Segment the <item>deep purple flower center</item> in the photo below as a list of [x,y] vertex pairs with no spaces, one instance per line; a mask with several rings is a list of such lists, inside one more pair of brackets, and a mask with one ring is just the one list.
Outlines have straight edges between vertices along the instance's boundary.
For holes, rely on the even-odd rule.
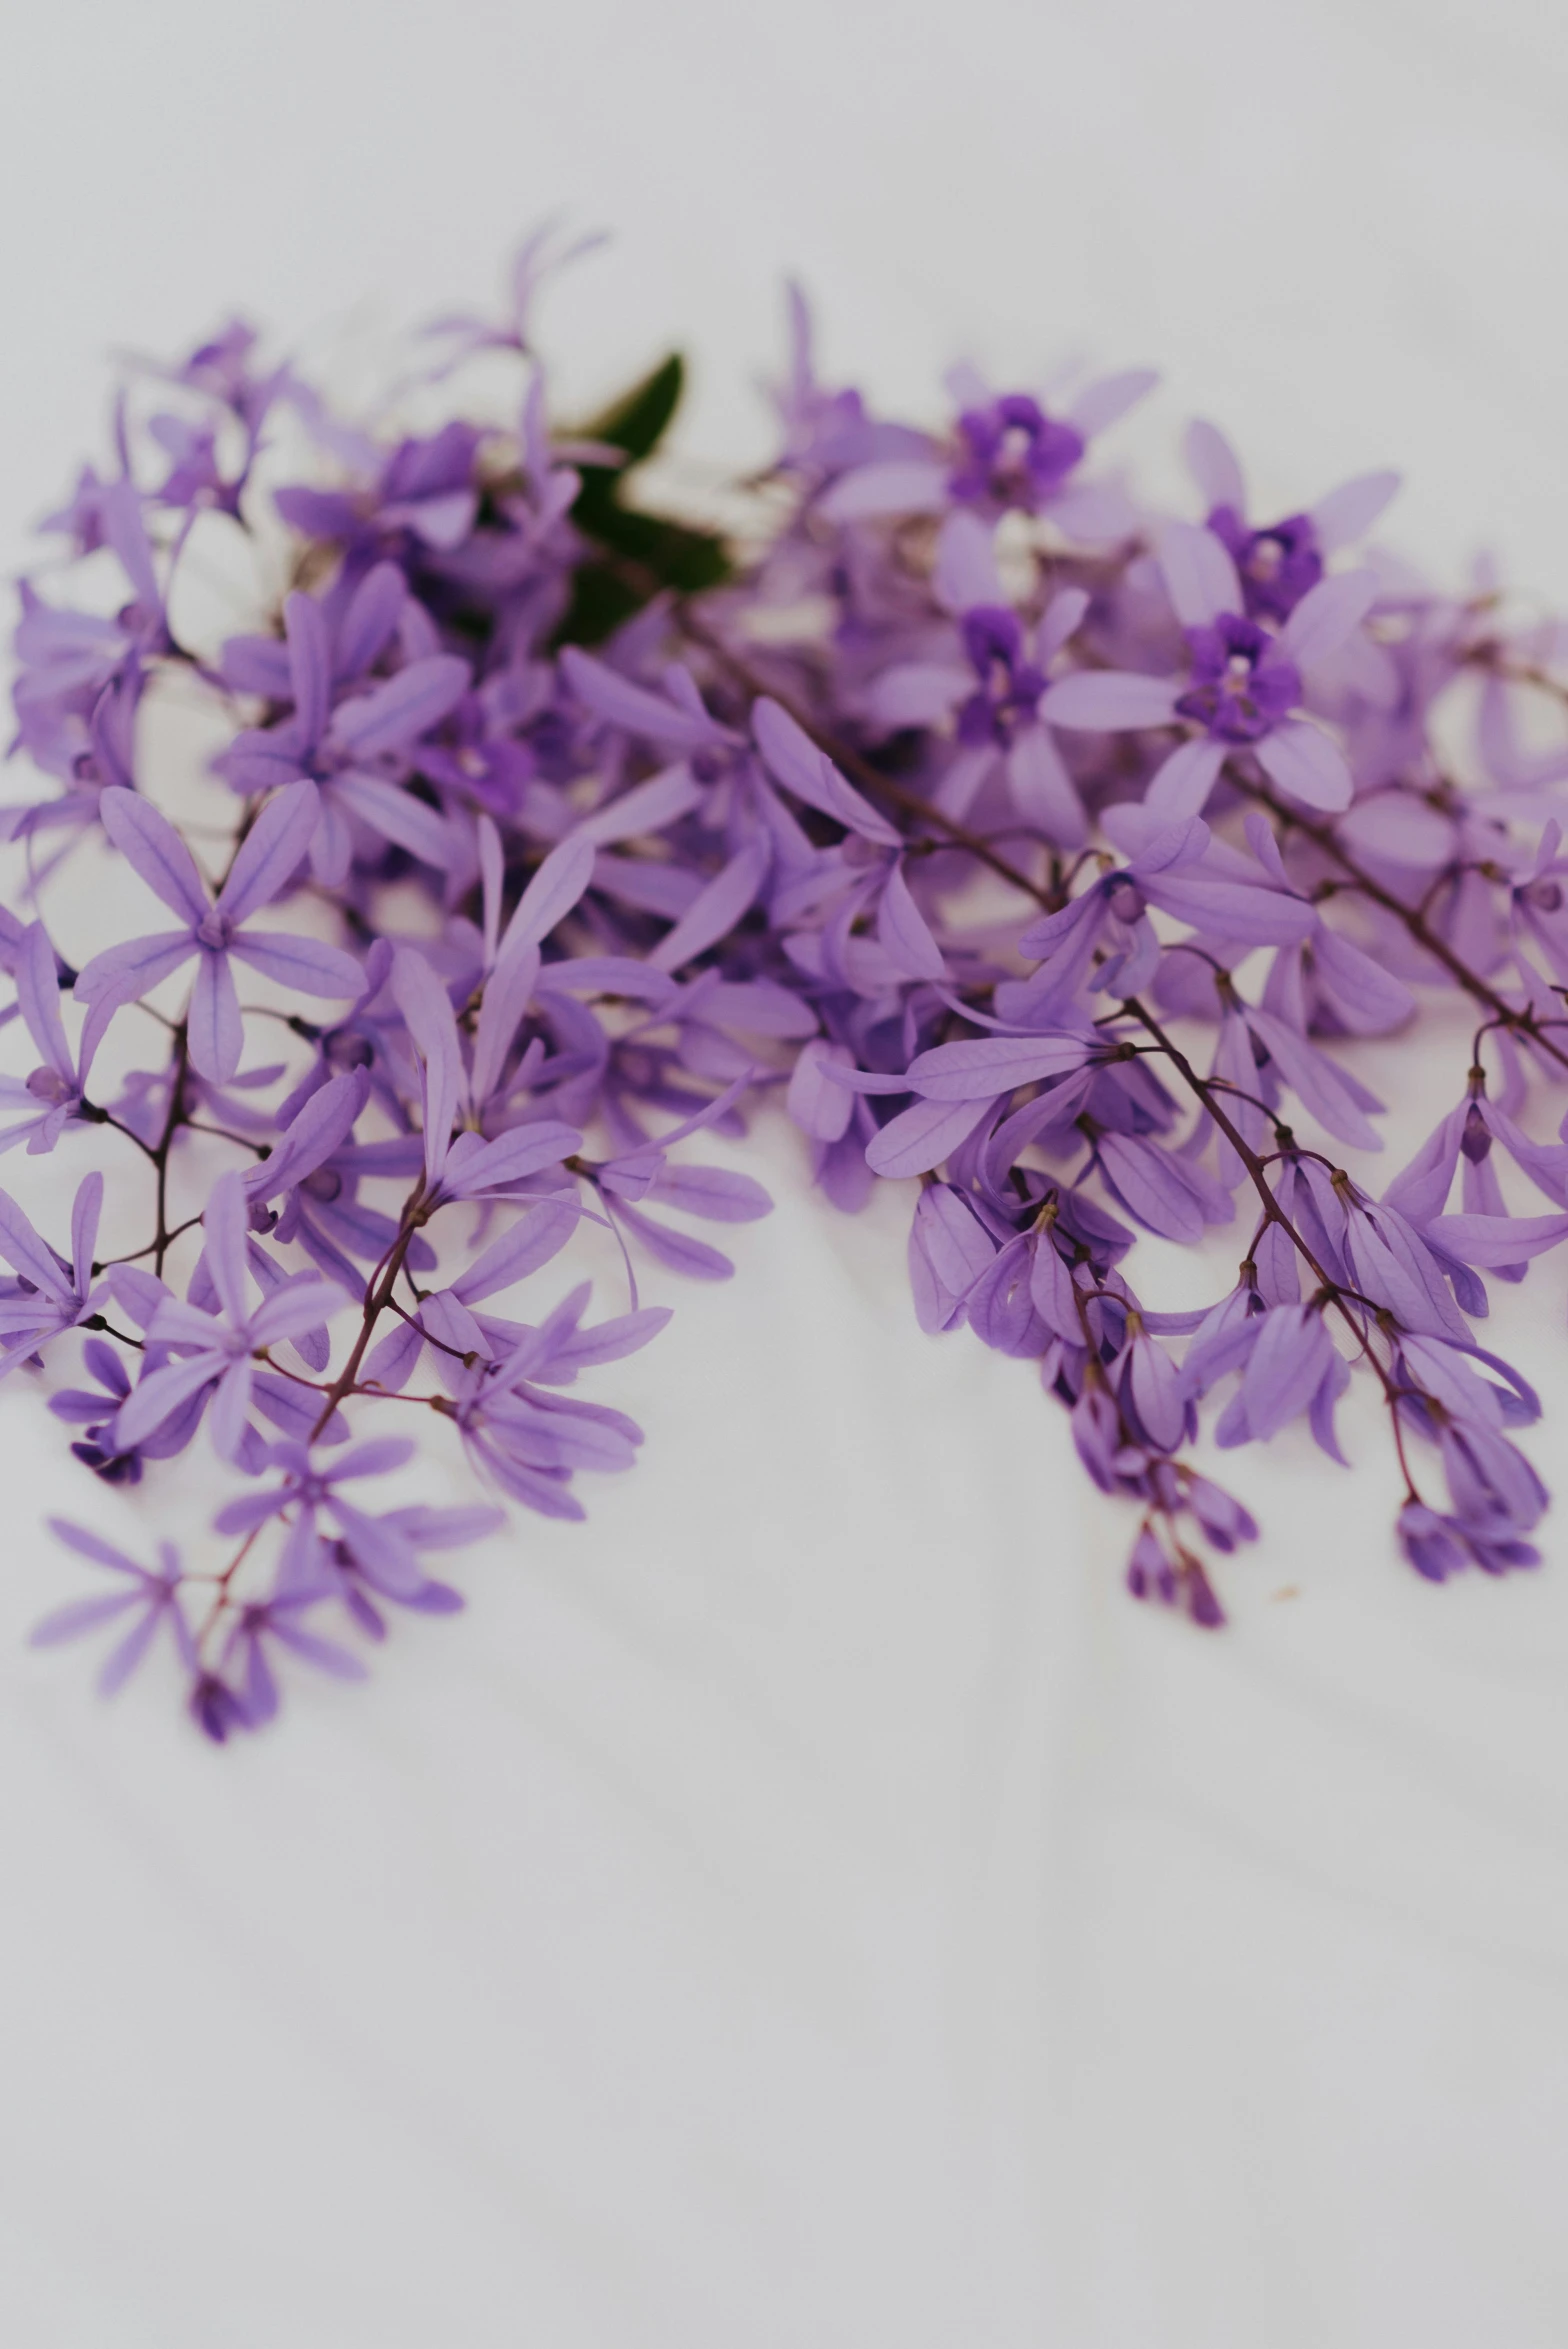
[[949,482],[952,496],[966,502],[996,502],[1032,510],[1053,492],[1081,460],[1087,443],[1074,427],[1048,416],[1030,395],[1004,395],[988,407],[964,411],[957,425],[963,455]]
[[1241,578],[1248,612],[1279,623],[1286,619],[1310,589],[1322,579],[1324,566],[1315,528],[1309,516],[1298,513],[1264,529],[1251,531],[1232,507],[1221,506],[1211,510],[1206,523],[1232,555]]
[[214,908],[197,927],[194,934],[199,944],[215,952],[224,952],[229,948],[234,932],[234,926],[230,918]]
[[1461,1151],[1471,1163],[1478,1164],[1485,1160],[1491,1150],[1493,1137],[1477,1102],[1472,1102],[1467,1112],[1461,1139]]
[[1187,630],[1194,684],[1175,704],[1178,714],[1202,724],[1212,738],[1229,743],[1251,743],[1264,737],[1300,701],[1302,688],[1299,672],[1278,650],[1278,640],[1254,622],[1238,614],[1220,614],[1210,626]]
[[1045,682],[1043,672],[1022,658],[1022,630],[1015,614],[1006,607],[979,607],[967,612],[961,628],[965,649],[981,688],[964,703],[958,715],[958,738],[967,744],[1008,743],[1021,724],[1034,716]]

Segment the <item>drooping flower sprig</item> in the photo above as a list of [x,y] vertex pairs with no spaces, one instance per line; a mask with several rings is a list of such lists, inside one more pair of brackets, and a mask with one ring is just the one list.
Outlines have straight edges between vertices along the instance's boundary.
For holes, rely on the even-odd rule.
[[[531,319],[548,247],[521,258],[506,321],[445,321],[406,378],[399,425],[351,420],[241,325],[122,390],[112,450],[46,526],[68,552],[22,586],[15,747],[43,780],[3,812],[14,869],[0,952],[27,1072],[0,1081],[0,1148],[94,1159],[34,1220],[0,1191],[0,1373],[41,1370],[85,1475],[156,1493],[189,1446],[208,1447],[231,1486],[197,1558],[162,1540],[151,1565],[62,1520],[66,1548],[115,1578],[39,1626],[44,1643],[110,1627],[106,1689],[161,1638],[177,1656],[194,1718],[216,1740],[275,1716],[283,1662],[356,1676],[394,1608],[448,1613],[462,1601],[429,1561],[502,1522],[494,1498],[572,1518],[578,1476],[630,1466],[641,1431],[576,1382],[653,1339],[669,1309],[641,1301],[636,1270],[723,1279],[731,1260],[687,1226],[766,1213],[761,1186],[686,1149],[771,1095],[808,1139],[811,1178],[851,1214],[885,1181],[908,1187],[915,1314],[1033,1364],[1096,1486],[1132,1505],[1130,1590],[1220,1624],[1213,1562],[1259,1532],[1194,1451],[1267,1441],[1296,1419],[1339,1462],[1341,1406],[1360,1394],[1386,1426],[1401,1490],[1396,1542],[1425,1577],[1530,1565],[1546,1493],[1514,1436],[1541,1408],[1526,1381],[1477,1340],[1488,1292],[1568,1237],[1568,1143],[1537,1138],[1568,1068],[1565,642],[1556,626],[1515,624],[1492,584],[1445,596],[1366,543],[1397,481],[1372,473],[1271,524],[1254,522],[1237,458],[1211,425],[1188,429],[1191,511],[1153,511],[1105,467],[1098,444],[1155,379],[1129,372],[1044,398],[955,372],[945,427],[892,423],[819,379],[798,302],[776,451],[730,540],[640,502],[636,482],[680,395],[674,360],[581,431],[553,424]],[[1380,1195],[1339,1159],[1377,1150],[1379,1102],[1334,1047],[1343,1039],[1415,1035],[1437,990],[1475,1005],[1475,1040],[1438,1129]],[[1235,1274],[1202,1309],[1165,1308],[1137,1272],[1139,1233],[1192,1247],[1233,1229]],[[470,1470],[482,1500],[436,1508],[387,1486],[429,1445]],[[94,859],[119,865],[115,901],[163,911],[106,944],[85,916]],[[508,422],[475,422],[470,367],[515,369]],[[210,733],[194,781],[167,721],[197,709]],[[627,1293],[596,1319],[582,1268],[616,1261]]]

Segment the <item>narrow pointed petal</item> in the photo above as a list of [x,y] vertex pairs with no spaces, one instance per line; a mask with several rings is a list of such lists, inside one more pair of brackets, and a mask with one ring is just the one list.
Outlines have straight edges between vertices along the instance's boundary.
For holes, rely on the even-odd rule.
[[1110,731],[1156,727],[1173,722],[1180,682],[1132,672],[1106,670],[1078,672],[1049,687],[1040,704],[1040,714],[1051,723],[1071,730]]
[[100,817],[109,839],[163,903],[193,927],[203,922],[209,911],[209,896],[189,849],[181,837],[150,802],[131,790],[113,786],[99,794]]
[[1158,538],[1158,558],[1161,574],[1176,615],[1185,628],[1208,627],[1220,613],[1242,613],[1245,604],[1234,563],[1224,544],[1213,532],[1201,526],[1178,522],[1167,525]]
[[236,1074],[243,1050],[244,1026],[228,955],[203,951],[200,955],[187,1014],[187,1031],[190,1061],[198,1073],[213,1082],[226,1083]]
[[1246,488],[1242,470],[1231,443],[1215,426],[1201,419],[1191,422],[1182,442],[1186,464],[1210,508],[1227,508],[1240,518],[1246,513]]
[[1398,491],[1402,477],[1396,470],[1380,470],[1355,478],[1329,493],[1310,512],[1320,545],[1330,552],[1365,535]]
[[320,804],[316,785],[306,777],[285,787],[266,803],[237,853],[218,900],[218,909],[236,924],[277,898],[304,860],[319,818]]
[[1361,570],[1322,579],[1305,595],[1285,623],[1280,636],[1281,647],[1298,667],[1308,669],[1340,650],[1369,613],[1377,595],[1377,582],[1373,572]]
[[1276,728],[1254,746],[1255,754],[1270,778],[1289,799],[1323,813],[1340,813],[1350,806],[1354,791],[1353,778],[1340,750],[1321,729],[1307,721],[1293,719]]
[[1203,738],[1184,743],[1171,753],[1152,777],[1145,793],[1144,806],[1166,820],[1173,822],[1200,816],[1216,783],[1228,752],[1226,743]]

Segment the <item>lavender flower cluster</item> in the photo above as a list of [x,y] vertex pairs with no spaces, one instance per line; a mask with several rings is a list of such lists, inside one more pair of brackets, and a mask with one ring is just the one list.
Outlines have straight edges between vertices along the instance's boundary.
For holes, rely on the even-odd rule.
[[[361,1429],[372,1404],[446,1423],[482,1488],[554,1517],[580,1516],[576,1475],[630,1466],[641,1432],[575,1382],[654,1338],[668,1311],[639,1302],[635,1266],[724,1279],[731,1261],[686,1225],[765,1214],[760,1185],[675,1150],[772,1093],[808,1139],[815,1182],[849,1213],[882,1181],[914,1187],[909,1263],[918,1318],[1034,1364],[1096,1486],[1133,1504],[1130,1590],[1218,1625],[1211,1559],[1257,1537],[1252,1517],[1189,1457],[1202,1424],[1221,1448],[1266,1441],[1295,1419],[1338,1461],[1337,1407],[1354,1384],[1386,1422],[1404,1492],[1396,1539],[1422,1576],[1530,1565],[1545,1491],[1513,1435],[1540,1412],[1530,1386],[1475,1338],[1488,1291],[1568,1236],[1568,1147],[1527,1130],[1546,1087],[1568,1071],[1568,867],[1555,810],[1568,752],[1534,746],[1567,649],[1556,626],[1512,627],[1490,582],[1451,598],[1363,544],[1397,482],[1373,473],[1277,521],[1253,516],[1236,456],[1211,425],[1188,429],[1189,513],[1135,503],[1096,445],[1155,380],[1127,372],[1041,398],[955,371],[943,429],[892,423],[818,378],[798,301],[776,455],[731,540],[647,509],[633,489],[681,390],[674,360],[575,437],[552,429],[529,317],[549,247],[536,239],[519,261],[504,322],[443,321],[410,383],[438,419],[419,431],[352,423],[237,324],[172,368],[134,374],[115,407],[114,455],[45,526],[69,551],[21,588],[15,742],[48,787],[0,816],[18,863],[0,956],[38,1066],[0,1084],[1,1148],[123,1150],[146,1203],[137,1247],[100,1259],[101,1168],[43,1233],[0,1191],[0,1371],[45,1371],[84,1472],[134,1485],[201,1443],[234,1480],[197,1565],[164,1542],[149,1565],[60,1520],[60,1540],[115,1580],[43,1622],[41,1643],[115,1627],[100,1685],[116,1688],[161,1634],[180,1658],[193,1717],[217,1741],[277,1713],[279,1656],[351,1677],[394,1607],[441,1614],[462,1603],[430,1561],[502,1522],[494,1506],[380,1506],[414,1439]],[[1475,1006],[1475,1038],[1450,1113],[1378,1198],[1300,1132],[1371,1151],[1380,1104],[1333,1047],[1415,1029],[1435,989]],[[1189,1245],[1233,1226],[1236,1276],[1204,1310],[1162,1311],[1131,1278],[1139,1232]],[[115,859],[166,921],[72,965],[56,942],[72,892]],[[591,1320],[587,1281],[533,1306],[544,1269],[610,1237],[626,1266],[626,1309]],[[182,616],[219,551],[250,566],[252,624],[206,633]],[[172,702],[207,713],[206,798],[183,812],[157,718]],[[510,366],[512,423],[473,422],[470,371]],[[1543,1213],[1513,1211],[1499,1161],[1541,1194]]]

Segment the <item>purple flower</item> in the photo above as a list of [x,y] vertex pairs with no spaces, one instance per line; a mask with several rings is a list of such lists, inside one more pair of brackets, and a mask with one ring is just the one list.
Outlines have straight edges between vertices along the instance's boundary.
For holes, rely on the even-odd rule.
[[204,1259],[219,1299],[219,1311],[210,1314],[189,1302],[166,1296],[147,1324],[149,1339],[174,1350],[184,1357],[146,1375],[121,1406],[114,1424],[114,1440],[121,1449],[134,1446],[158,1429],[193,1396],[211,1388],[207,1417],[214,1448],[224,1459],[239,1460],[245,1447],[255,1382],[254,1359],[272,1344],[307,1333],[348,1302],[340,1286],[308,1272],[284,1280],[258,1307],[251,1306],[245,1237],[247,1214],[243,1176],[233,1170],[215,1183],[203,1221],[206,1240]]
[[91,1319],[105,1292],[93,1284],[93,1254],[101,1212],[104,1184],[101,1172],[87,1175],[76,1191],[71,1220],[71,1258],[68,1262],[44,1242],[10,1195],[0,1190],[0,1257],[13,1266],[18,1278],[0,1285],[0,1377],[28,1357],[45,1340]]
[[1427,1580],[1440,1583],[1473,1564],[1493,1576],[1518,1568],[1527,1568],[1540,1563],[1540,1552],[1532,1545],[1516,1538],[1491,1539],[1452,1516],[1446,1516],[1417,1501],[1405,1505],[1397,1521],[1398,1540],[1410,1564]]
[[1249,527],[1243,471],[1229,442],[1214,426],[1198,420],[1189,427],[1184,445],[1188,465],[1208,503],[1207,527],[1228,548],[1243,586],[1248,615],[1282,623],[1324,576],[1324,556],[1363,537],[1400,486],[1398,473],[1383,471],[1359,477],[1321,499],[1315,507],[1259,529]]
[[0,1105],[9,1102],[24,1113],[19,1121],[0,1133],[0,1154],[26,1141],[30,1155],[51,1152],[68,1123],[82,1118],[86,1081],[109,1014],[101,1009],[88,1013],[79,1058],[71,1053],[60,1014],[57,959],[41,923],[33,922],[23,933],[15,961],[18,1008],[42,1060],[24,1081],[0,1077]]
[[308,842],[312,871],[326,886],[340,887],[350,867],[356,823],[441,871],[454,861],[454,841],[443,816],[401,786],[421,737],[447,718],[469,687],[469,666],[453,656],[435,653],[412,661],[382,682],[363,682],[396,627],[408,590],[397,566],[382,562],[367,573],[334,621],[316,598],[296,591],[284,601],[288,694],[294,714],[281,726],[241,733],[215,765],[234,788],[247,796],[308,779],[319,789],[319,820]]
[[581,1131],[546,1118],[518,1126],[487,1142],[469,1125],[453,1134],[460,1113],[473,1105],[470,1073],[465,1064],[451,1003],[427,959],[413,948],[399,948],[394,964],[392,988],[417,1054],[421,1086],[426,1213],[445,1201],[480,1197],[507,1190],[574,1153],[582,1143]]
[[1290,800],[1330,813],[1349,807],[1355,787],[1342,753],[1317,723],[1291,714],[1303,697],[1302,672],[1339,651],[1364,619],[1375,596],[1375,581],[1365,571],[1324,579],[1299,602],[1276,637],[1242,615],[1243,595],[1230,554],[1212,531],[1173,523],[1160,539],[1160,568],[1171,603],[1187,634],[1192,671],[1187,681],[1109,670],[1083,672],[1061,680],[1044,697],[1042,713],[1056,725],[1098,731],[1166,725],[1183,716],[1204,730],[1169,755],[1148,784],[1144,802],[1169,822],[1201,813],[1227,758],[1239,745],[1251,750],[1269,778]]
[[1330,1339],[1320,1309],[1288,1302],[1200,1335],[1183,1365],[1182,1384],[1189,1397],[1203,1396],[1218,1379],[1233,1370],[1241,1373],[1239,1385],[1215,1427],[1215,1440],[1226,1449],[1251,1441],[1266,1441],[1294,1419],[1306,1414],[1319,1447],[1344,1464],[1334,1430],[1334,1406],[1349,1384],[1350,1370]]
[[242,844],[216,898],[210,900],[187,845],[151,804],[128,790],[106,791],[100,803],[105,831],[149,887],[182,918],[185,927],[109,948],[91,960],[76,981],[76,996],[103,1014],[135,1000],[194,957],[199,964],[187,1016],[190,1059],[200,1075],[222,1084],[235,1076],[243,1048],[244,1028],[231,963],[235,957],[279,983],[315,996],[354,997],[361,989],[361,969],[345,952],[315,940],[282,933],[246,931],[239,926],[286,890],[308,848],[319,815],[315,785],[299,781],[281,792],[263,808]]
[[100,1669],[98,1685],[101,1695],[113,1695],[133,1673],[165,1623],[181,1661],[190,1670],[196,1666],[195,1646],[181,1606],[182,1571],[176,1549],[166,1541],[158,1545],[158,1570],[144,1568],[88,1530],[54,1517],[47,1522],[57,1538],[84,1558],[128,1580],[131,1588],[69,1603],[43,1618],[30,1634],[33,1646],[50,1646],[76,1638],[106,1623],[133,1620]]
[[406,1464],[418,1450],[411,1439],[387,1437],[358,1445],[318,1464],[305,1444],[282,1442],[269,1447],[269,1462],[284,1471],[282,1482],[249,1492],[219,1511],[214,1528],[224,1534],[251,1534],[271,1518],[291,1511],[317,1531],[324,1516],[332,1528],[331,1535],[361,1575],[386,1596],[407,1599],[426,1580],[414,1549],[397,1524],[359,1509],[338,1490],[341,1484],[380,1476]]

